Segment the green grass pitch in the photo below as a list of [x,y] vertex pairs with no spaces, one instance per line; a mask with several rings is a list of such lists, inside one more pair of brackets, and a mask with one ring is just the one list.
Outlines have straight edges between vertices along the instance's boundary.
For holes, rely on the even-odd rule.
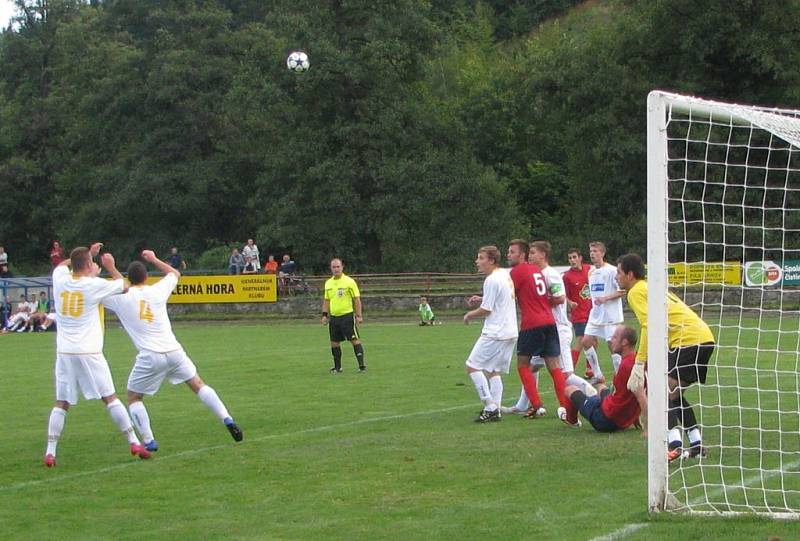
[[[351,347],[344,345],[344,374],[331,376],[326,328],[308,323],[185,324],[176,326],[176,333],[207,383],[215,388],[245,432],[244,442],[235,445],[226,430],[185,386],[164,385],[159,394],[147,400],[155,434],[162,447],[151,461],[136,461],[99,401],[82,401],[68,413],[55,470],[42,467],[47,418],[53,401],[54,334],[14,334],[1,337],[0,535],[3,539],[118,540],[253,539],[543,539],[566,540],[605,539],[796,539],[798,524],[754,518],[701,518],[670,514],[647,516],[646,444],[637,430],[611,435],[566,428],[554,416],[556,405],[548,375],[543,375],[541,385],[549,416],[531,421],[513,417],[485,426],[471,422],[480,406],[462,364],[481,328],[452,320],[439,327],[420,328],[414,323],[367,323],[362,330],[369,373],[357,375]],[[135,350],[120,328],[106,330],[106,351],[121,398]],[[513,371],[505,380],[506,404],[515,401],[520,385]],[[602,361],[611,371],[606,350]]]

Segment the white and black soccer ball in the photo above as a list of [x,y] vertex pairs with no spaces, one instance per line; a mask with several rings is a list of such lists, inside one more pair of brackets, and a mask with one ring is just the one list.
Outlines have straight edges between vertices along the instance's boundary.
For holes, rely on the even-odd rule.
[[304,72],[308,70],[310,65],[308,57],[306,53],[301,51],[293,51],[288,57],[286,63],[289,70],[297,73]]

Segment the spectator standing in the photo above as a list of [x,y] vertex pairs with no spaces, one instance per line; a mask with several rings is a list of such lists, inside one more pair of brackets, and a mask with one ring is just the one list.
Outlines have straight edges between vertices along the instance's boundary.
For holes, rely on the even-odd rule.
[[63,248],[58,240],[53,240],[51,248],[49,253],[49,257],[51,262],[51,266],[54,267],[58,266],[64,259],[64,252]]
[[14,275],[10,272],[7,264],[0,264],[0,278],[12,278]]
[[251,257],[256,270],[257,272],[260,268],[260,256],[259,251],[257,246],[252,239],[248,239],[246,244],[242,250],[242,254],[246,259],[248,256]]
[[229,274],[233,275],[240,274],[245,265],[244,257],[235,246],[232,250],[232,253],[229,259]]
[[171,253],[167,260],[167,261],[172,268],[179,270],[185,270],[187,266],[186,263],[182,257],[178,252],[176,245],[171,248]]
[[265,273],[270,274],[277,274],[278,270],[278,264],[273,255],[271,253],[264,265]]
[[8,255],[5,251],[4,247],[0,245],[0,265],[6,265],[7,267],[8,261]]

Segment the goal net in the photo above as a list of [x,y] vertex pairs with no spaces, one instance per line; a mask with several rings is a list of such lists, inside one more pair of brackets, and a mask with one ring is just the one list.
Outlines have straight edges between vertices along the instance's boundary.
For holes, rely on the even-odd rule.
[[[800,518],[800,111],[729,104],[653,91],[648,98],[648,227],[649,339],[648,378],[649,406],[648,463],[649,509],[718,514],[754,513],[783,518]],[[708,456],[667,461],[667,344],[666,291],[673,291],[708,323],[717,341],[705,385],[693,384],[683,394],[694,409]]]

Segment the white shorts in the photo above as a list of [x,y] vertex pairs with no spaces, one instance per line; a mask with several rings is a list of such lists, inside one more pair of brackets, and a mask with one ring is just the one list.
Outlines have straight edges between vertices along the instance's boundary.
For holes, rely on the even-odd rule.
[[616,326],[621,325],[622,321],[618,323],[596,325],[598,324],[587,323],[584,333],[584,335],[593,336],[599,338],[601,338],[607,342],[611,340]]
[[196,367],[182,348],[171,352],[161,353],[145,350],[141,350],[137,355],[135,363],[129,376],[127,386],[128,390],[141,394],[153,395],[157,392],[165,378],[173,385],[185,382],[194,377],[197,373]]
[[68,354],[57,354],[55,369],[56,393],[56,400],[65,401],[72,405],[78,404],[78,392],[81,391],[85,399],[90,400],[110,396],[116,393],[108,364],[103,354],[88,354],[84,355]]
[[476,342],[465,364],[471,368],[488,372],[495,372],[508,373],[512,358],[515,354],[516,338],[505,340],[495,340],[480,336]]

